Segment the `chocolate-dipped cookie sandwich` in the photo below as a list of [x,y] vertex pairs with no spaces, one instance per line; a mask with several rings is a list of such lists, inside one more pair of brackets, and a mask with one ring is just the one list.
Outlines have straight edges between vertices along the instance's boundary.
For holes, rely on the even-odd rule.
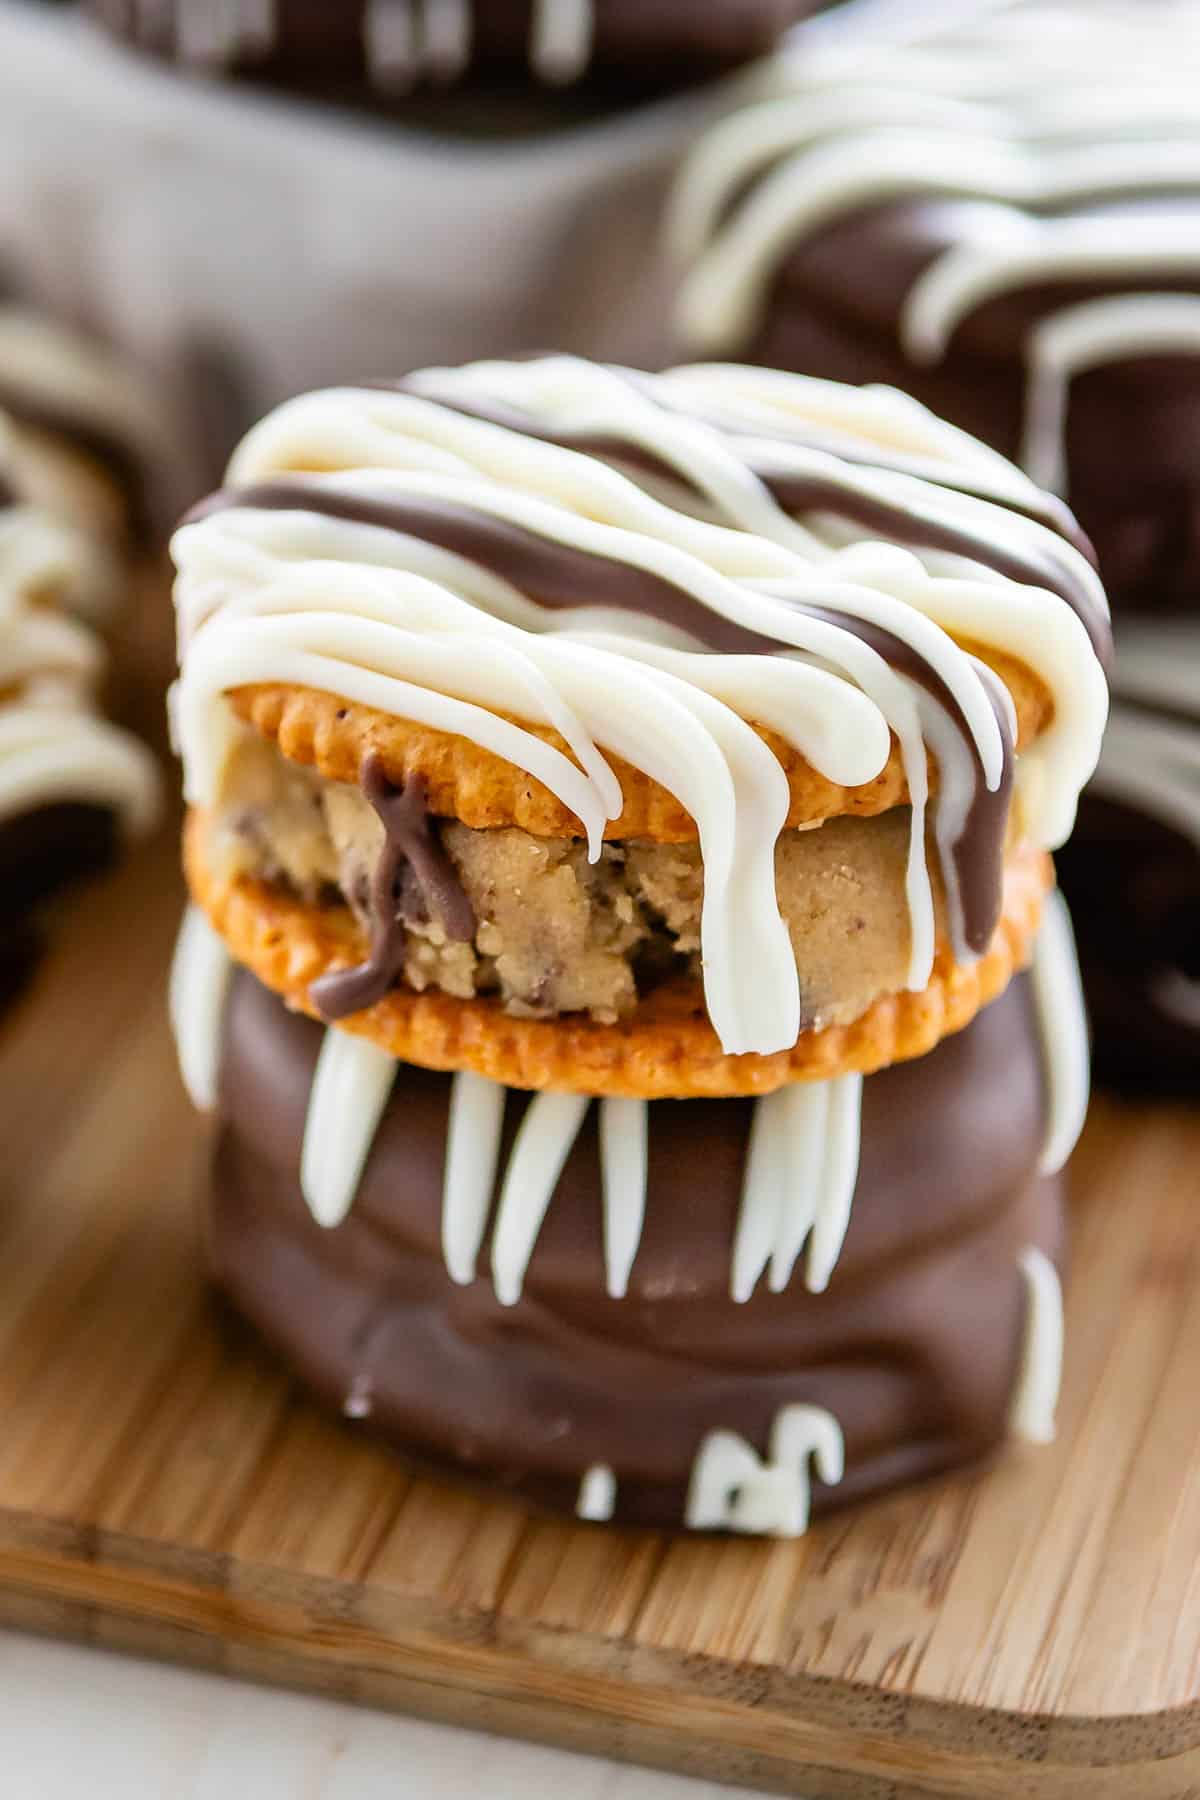
[[[1117,614],[1196,617],[1200,602],[1200,10],[1193,0],[977,0],[944,8],[853,4],[800,32],[776,63],[772,98],[741,107],[702,139],[685,170],[673,205],[673,245],[683,273],[678,321],[690,350],[727,353],[844,380],[893,382],[1020,461],[1034,480],[1065,497],[1091,537]],[[1200,939],[1195,843],[1200,784],[1196,729],[1200,642],[1194,629],[1131,624],[1117,645],[1118,716],[1061,876],[1080,930],[1099,1064],[1107,1078],[1165,1089],[1200,1090],[1200,1023],[1191,993]]]
[[127,589],[128,561],[145,548],[156,526],[162,533],[164,504],[159,485],[174,459],[166,417],[143,381],[117,356],[22,304],[0,301],[0,473],[8,501],[22,509],[21,540],[32,543],[26,509],[34,508],[49,529],[61,526],[87,535],[91,548],[71,561],[73,586],[68,603],[93,619],[110,615]]
[[796,20],[813,11],[820,0],[707,0],[700,6],[673,0],[338,0],[144,0],[88,0],[89,9],[104,25],[141,48],[193,70],[231,72],[277,82],[363,92],[379,100],[486,79],[518,79],[546,87],[574,86],[591,78],[617,79],[639,87],[672,87],[767,54]]
[[97,698],[106,656],[95,631],[69,612],[86,613],[111,593],[112,565],[108,548],[33,505],[20,503],[11,489],[0,491],[0,938],[0,1000],[7,1000],[31,968],[42,934],[35,915],[53,892],[107,865],[124,837],[143,835],[157,818],[160,793],[158,770],[150,753],[137,739],[102,718]]
[[395,383],[312,394],[281,407],[244,440],[223,487],[176,534],[181,671],[172,706],[190,806],[185,858],[192,894],[171,993],[183,1069],[194,1098],[218,1111],[208,1230],[216,1276],[233,1301],[327,1400],[415,1456],[589,1518],[794,1534],[818,1508],[975,1458],[1006,1437],[1051,1435],[1061,1355],[1062,1170],[1086,1108],[1087,1047],[1070,933],[1046,852],[1067,835],[1105,723],[1108,628],[1103,592],[1068,514],[1004,461],[902,397],[727,366],[649,376],[563,357],[428,370]]

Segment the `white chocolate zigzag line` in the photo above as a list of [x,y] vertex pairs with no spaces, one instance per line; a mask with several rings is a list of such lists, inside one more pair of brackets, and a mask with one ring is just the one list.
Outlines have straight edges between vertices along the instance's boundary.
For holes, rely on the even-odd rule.
[[[911,288],[900,323],[901,341],[913,361],[937,361],[963,318],[987,300],[1041,280],[1162,278],[1200,274],[1200,231],[1193,210],[1122,217],[1044,216],[1046,211],[1153,194],[1163,199],[1200,193],[1200,126],[1193,103],[1200,62],[1194,9],[1156,14],[1150,52],[1144,10],[1135,6],[1014,6],[922,13],[916,26],[882,8],[843,8],[841,18],[801,33],[776,61],[775,96],[734,113],[707,136],[687,164],[673,200],[667,237],[685,271],[678,312],[684,336],[696,345],[723,349],[746,342],[762,319],[770,282],[792,245],[831,222],[870,205],[916,197],[968,200],[991,215],[989,231],[940,255]],[[1200,355],[1200,329],[1175,312],[1164,325],[1163,296],[1150,292],[1122,296],[1107,314],[1077,317],[1070,329],[1082,367],[1139,354],[1139,339],[1167,334],[1172,348]],[[1044,419],[1028,430],[1036,454],[1025,464],[1040,477],[1063,463],[1062,434]],[[1170,72],[1157,49],[1170,44]]]
[[685,1511],[685,1526],[699,1530],[728,1530],[740,1533],[796,1538],[807,1532],[811,1501],[811,1464],[825,1485],[838,1485],[844,1474],[844,1440],[837,1420],[821,1407],[792,1405],[781,1410],[773,1423],[768,1460],[762,1461],[753,1447],[732,1431],[711,1432],[703,1442],[694,1464]]

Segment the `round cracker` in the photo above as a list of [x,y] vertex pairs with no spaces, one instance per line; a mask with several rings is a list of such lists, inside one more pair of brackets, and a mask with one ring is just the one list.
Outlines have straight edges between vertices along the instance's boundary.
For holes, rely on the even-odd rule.
[[[437,1070],[468,1070],[509,1087],[652,1099],[759,1095],[800,1080],[826,1080],[850,1072],[868,1073],[930,1052],[943,1037],[964,1027],[1030,960],[1045,896],[1053,883],[1053,865],[1043,852],[1020,849],[1007,858],[1001,921],[986,953],[971,966],[957,965],[946,947],[939,951],[930,983],[923,991],[885,996],[849,1025],[802,1033],[795,1046],[776,1055],[725,1055],[709,1021],[698,983],[679,983],[653,991],[627,1021],[603,1026],[577,1014],[548,1020],[512,1017],[494,1000],[395,990],[374,1006],[339,1022],[339,1028],[368,1038],[396,1059]],[[309,992],[318,977],[361,962],[367,950],[362,929],[347,907],[313,907],[251,876],[216,877],[205,858],[206,815],[192,813],[185,834],[185,867],[192,894],[237,960],[294,1009],[320,1019]]]
[[[540,782],[519,768],[462,737],[397,718],[321,691],[272,684],[243,687],[230,695],[234,710],[293,761],[315,768],[326,780],[355,783],[368,753],[379,755],[389,780],[398,787],[418,773],[426,781],[431,812],[481,830],[515,826],[539,837],[563,838],[584,836],[581,821]],[[753,727],[778,759],[789,780],[791,799],[787,827],[801,829],[840,815],[872,816],[909,802],[908,786],[895,740],[886,767],[871,782],[850,789],[827,780],[791,745],[766,727]],[[609,757],[625,798],[622,813],[605,827],[608,840],[640,839],[663,843],[696,841],[696,821],[663,786],[619,758]],[[1018,745],[1028,745],[1046,729],[1054,713],[1050,694],[1032,671],[1001,653],[971,648],[998,673],[1012,695],[1018,719]],[[552,730],[520,720],[522,728],[570,756],[565,740]],[[931,782],[936,789],[937,770],[931,757]]]

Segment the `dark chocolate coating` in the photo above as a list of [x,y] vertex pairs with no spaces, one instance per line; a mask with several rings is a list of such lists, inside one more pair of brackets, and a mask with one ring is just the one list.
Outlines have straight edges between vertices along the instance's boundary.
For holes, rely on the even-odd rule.
[[118,833],[115,814],[107,807],[81,802],[54,802],[0,822],[0,919],[7,922],[40,904],[68,883],[105,870],[115,859]]
[[[1060,881],[1071,904],[1093,1025],[1097,1073],[1115,1086],[1200,1098],[1200,850],[1169,826],[1115,800],[1090,793],[1083,798],[1075,835],[1057,858]],[[1165,998],[1165,985],[1174,978],[1196,984],[1195,1016],[1186,1017]]]
[[[1144,290],[1146,281],[1063,282],[1026,287],[979,306],[962,321],[943,360],[929,369],[911,362],[900,346],[897,321],[913,282],[948,249],[974,240],[979,212],[968,201],[916,201],[860,210],[797,245],[777,276],[761,330],[745,352],[750,361],[851,383],[882,382],[903,388],[939,414],[1014,458],[1019,451],[1025,407],[1025,348],[1032,325],[1063,307],[1108,295]],[[1123,360],[1082,372],[1072,380],[1066,430],[1070,506],[1095,547],[1109,597],[1118,612],[1200,607],[1200,357],[1172,354]],[[1155,292],[1196,292],[1196,279],[1154,276]]]
[[[820,9],[822,0],[641,0],[595,0],[595,26],[588,76],[591,82],[620,81],[623,88],[647,91],[669,89],[765,55],[794,23]],[[378,104],[386,95],[371,77],[364,51],[365,0],[276,0],[276,27],[267,42],[246,39],[224,62],[225,72],[307,89],[322,97]],[[472,56],[462,80],[518,78],[532,84],[528,58],[534,0],[473,0]],[[152,14],[123,0],[85,0],[87,9],[106,27],[153,55],[197,66],[187,55],[180,24],[189,11],[213,7],[217,0],[169,0]],[[407,96],[397,94],[391,98],[403,105]]]
[[109,867],[115,858],[118,837],[115,815],[104,807],[76,802],[60,802],[40,807],[0,822],[0,1009],[17,996],[32,972],[44,944],[39,922],[28,915],[65,887]]
[[[503,1308],[493,1294],[485,1242],[474,1284],[456,1287],[444,1271],[440,1247],[441,1191],[449,1077],[402,1066],[355,1204],[342,1226],[326,1232],[312,1222],[298,1188],[300,1148],[320,1031],[242,974],[229,1002],[209,1230],[215,1276],[232,1300],[330,1405],[369,1393],[371,1426],[418,1460],[459,1470],[556,1509],[574,1511],[582,1472],[600,1462],[616,1471],[618,1520],[678,1526],[695,1455],[707,1432],[724,1427],[764,1451],[776,1412],[794,1402],[826,1407],[845,1432],[848,1472],[838,1489],[813,1489],[818,1510],[979,1457],[1005,1438],[1026,1305],[1017,1256],[1030,1243],[1062,1261],[1062,1185],[1036,1173],[1046,1113],[1040,1056],[1024,981],[929,1057],[867,1080],[862,1165],[849,1236],[828,1292],[814,1297],[797,1277],[783,1296],[760,1291],[740,1306],[728,1294],[751,1102],[660,1102],[651,1107],[648,1217],[626,1299],[610,1299],[604,1288],[598,1151],[594,1108],[567,1163],[516,1307]],[[526,1102],[514,1093],[507,1102],[505,1155]]]

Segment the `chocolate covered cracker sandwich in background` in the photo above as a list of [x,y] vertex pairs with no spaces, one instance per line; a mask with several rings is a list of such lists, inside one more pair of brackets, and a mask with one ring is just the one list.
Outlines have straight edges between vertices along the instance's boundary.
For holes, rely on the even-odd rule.
[[188,1089],[217,1114],[208,1227],[216,1280],[323,1398],[417,1458],[589,1518],[796,1536],[810,1512],[981,1456],[1006,1438],[1051,1436],[1062,1356],[1063,1170],[1087,1107],[1087,1042],[1070,928],[1046,853],[1067,837],[1104,728],[1109,631],[1103,591],[1068,513],[1002,459],[901,396],[728,366],[647,375],[562,355],[448,368],[300,397],[263,420],[174,539],[182,662],[172,710],[186,771],[188,911],[172,976],[172,1012]]
[[[102,641],[84,618],[112,596],[113,566],[109,547],[6,489],[0,491],[0,939],[0,1004],[10,998],[30,970],[41,942],[39,911],[54,893],[108,866],[124,840],[146,834],[159,815],[159,772],[148,748],[102,716],[98,697],[106,660]],[[0,441],[10,428],[0,419]]]
[[1061,876],[1075,910],[1103,1074],[1142,1087],[1200,1093],[1200,916],[1196,871],[1200,857],[1200,136],[1200,5],[1188,0],[968,0],[950,7],[905,0],[859,0],[796,33],[774,64],[769,95],[738,106],[700,138],[676,187],[670,234],[680,277],[678,336],[689,353],[727,355],[841,380],[895,384],[1020,462],[1034,480],[1067,500],[1094,545],[1118,623],[1113,731]]
[[553,89],[603,81],[634,89],[674,88],[766,55],[796,21],[815,10],[819,0],[613,0],[343,0],[166,0],[87,0],[88,10],[109,29],[140,48],[195,72],[222,72],[384,103],[402,100],[417,91],[502,80]]

